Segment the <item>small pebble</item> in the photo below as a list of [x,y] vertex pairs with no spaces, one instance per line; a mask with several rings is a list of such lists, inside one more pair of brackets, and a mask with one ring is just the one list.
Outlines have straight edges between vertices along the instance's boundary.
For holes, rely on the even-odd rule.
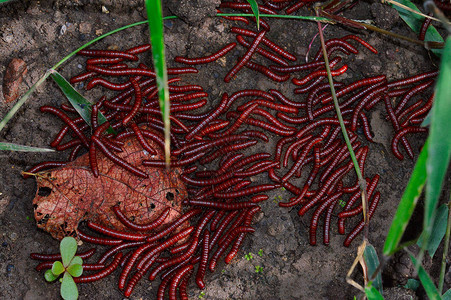
[[78,63],[77,68],[82,69],[83,69],[83,67],[80,63],[79,65]]
[[7,274],[9,276],[11,276],[11,274],[14,270],[14,268],[15,268],[13,264],[8,264],[6,268]]
[[9,236],[12,241],[15,241],[16,240],[18,236],[17,237],[17,233],[14,233],[14,232],[9,235],[11,236]]
[[66,25],[62,25],[60,29],[60,35],[64,35],[67,29],[67,26]]
[[164,20],[164,26],[169,29],[171,29],[173,26],[173,21],[171,20]]

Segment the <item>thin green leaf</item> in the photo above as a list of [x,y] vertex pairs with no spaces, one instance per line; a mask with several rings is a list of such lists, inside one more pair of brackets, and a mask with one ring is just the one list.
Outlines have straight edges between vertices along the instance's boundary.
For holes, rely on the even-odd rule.
[[51,270],[54,275],[58,277],[61,274],[66,270],[61,262],[62,261],[55,261],[52,266],[52,268]]
[[58,275],[53,274],[52,270],[50,269],[46,270],[46,271],[44,275],[46,281],[51,282],[55,281],[58,277]]
[[64,300],[74,300],[78,299],[78,289],[71,275],[67,272],[65,272],[64,275],[61,286],[61,290],[60,291],[61,295]]
[[407,284],[402,287],[409,289],[410,289],[414,291],[416,291],[420,285],[420,282],[418,280],[410,278],[410,279],[407,280]]
[[[439,293],[432,280],[423,267],[420,264],[418,271],[418,276],[423,287],[426,292],[426,293],[430,300],[442,299]],[[417,265],[417,261],[416,258],[411,255],[410,256],[410,257],[414,265]]]
[[451,153],[451,136],[449,133],[451,126],[451,120],[449,116],[451,115],[451,90],[448,85],[451,81],[451,37],[447,37],[445,46],[436,87],[434,103],[431,110],[431,121],[428,140],[429,140],[428,150],[429,154],[426,167],[428,179],[426,183],[425,200],[425,205],[423,227],[424,233],[426,234],[424,247],[426,247],[427,242],[431,233],[439,197],[441,193],[444,178],[450,161]]
[[67,271],[71,276],[75,277],[78,277],[82,275],[83,271],[83,269],[82,265],[78,264],[72,264],[74,265],[70,265],[67,269]]
[[[448,207],[445,203],[437,209],[437,213],[431,233],[428,245],[426,249],[431,257],[433,257],[441,242],[446,233],[448,213]],[[423,245],[424,233],[419,238],[417,244],[420,248]]]
[[60,247],[60,251],[62,258],[62,262],[64,266],[68,266],[73,258],[77,250],[77,244],[76,240],[72,237],[66,237],[61,240]]
[[367,296],[368,300],[384,300],[384,299],[380,292],[375,287],[370,285],[370,286],[365,287],[365,295]]
[[[367,268],[367,273],[369,278],[373,278],[373,273],[374,275],[377,270],[379,266],[379,261],[376,250],[372,245],[368,243],[364,250],[363,257],[365,261]],[[382,281],[380,271],[376,276],[374,280],[372,280],[372,287],[373,287],[378,290],[380,294],[384,294],[383,293]]]
[[[52,79],[55,81],[66,97],[79,114],[90,127],[91,125],[91,119],[92,103],[85,98],[77,91],[70,84],[63,76],[56,71],[53,71],[51,74]],[[98,116],[98,120],[99,124],[102,124],[108,120],[104,116],[99,110]],[[106,130],[110,133],[116,134],[111,126]]]
[[247,0],[247,1],[250,5],[253,13],[256,19],[257,26],[257,30],[259,30],[259,25],[260,15],[257,2],[254,0]]
[[0,0],[0,4],[10,2],[13,0]]
[[442,299],[445,300],[451,300],[451,287],[446,293],[442,295]]
[[56,150],[44,148],[40,148],[23,145],[13,144],[15,143],[10,143],[0,142],[0,150],[9,151],[29,152],[53,152]]
[[[425,18],[425,17],[416,14],[396,5],[391,4],[393,8],[397,10],[400,16],[404,21],[414,32],[418,34]],[[434,26],[430,25],[427,30],[425,37],[425,41],[442,42],[444,41]],[[417,7],[413,3],[408,0],[397,0],[396,2],[400,3],[416,11],[420,12]],[[438,56],[441,56],[444,50],[442,49],[431,49],[432,52]]]
[[79,256],[74,256],[70,263],[69,262],[69,266],[76,264],[82,265],[83,263],[83,261],[81,257]]
[[169,164],[170,158],[170,112],[169,93],[167,81],[167,74],[165,58],[165,51],[163,29],[163,22],[161,0],[145,0],[148,19],[152,49],[152,53],[158,89],[160,109],[162,113],[164,125],[165,145],[165,153],[166,163]]
[[429,138],[421,151],[407,186],[404,192],[394,217],[385,242],[383,252],[384,255],[390,255],[394,253],[397,248],[399,243],[406,228],[422,191],[426,181],[426,162],[428,155],[428,148]]

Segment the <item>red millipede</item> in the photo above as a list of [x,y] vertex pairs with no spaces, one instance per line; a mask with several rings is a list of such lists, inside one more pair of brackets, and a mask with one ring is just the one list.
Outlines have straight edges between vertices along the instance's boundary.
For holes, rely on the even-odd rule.
[[143,245],[146,242],[142,241],[138,241],[140,242],[129,242],[123,243],[119,245],[113,247],[104,253],[102,255],[98,261],[97,263],[100,264],[104,264],[111,256],[120,251],[124,249],[130,248]]
[[276,82],[283,82],[288,80],[290,76],[289,74],[283,75],[279,75],[273,72],[268,68],[262,65],[249,61],[245,63],[245,66],[252,70],[259,72],[263,74],[267,77]]
[[[286,51],[277,45],[275,43],[264,37],[263,37],[261,41],[263,43],[269,48],[278,54],[289,60],[296,61],[296,56]],[[236,27],[232,27],[230,32],[234,33],[255,38],[259,35],[255,32],[241,28]]]
[[119,263],[123,255],[121,251],[115,255],[115,256],[112,262],[112,263],[102,270],[101,271],[94,274],[77,277],[73,277],[74,282],[77,283],[85,283],[97,281],[103,278],[104,278],[113,272],[119,265]]
[[53,114],[57,116],[62,120],[69,126],[82,142],[85,147],[89,148],[89,143],[86,137],[83,133],[77,126],[65,113],[58,109],[54,107],[48,106],[42,106],[40,109],[41,112],[48,112]]
[[408,133],[415,133],[426,132],[429,130],[426,128],[416,127],[408,126],[410,127],[405,127],[398,132],[397,133],[394,137],[392,141],[392,150],[396,157],[400,159],[401,160],[403,159],[403,155],[399,152],[398,145],[400,140]]
[[426,82],[418,85],[409,90],[404,96],[401,100],[399,104],[397,106],[395,110],[395,115],[396,115],[400,114],[404,107],[407,103],[414,95],[423,91],[434,83],[434,80],[430,80]]
[[197,58],[187,58],[178,56],[173,59],[177,62],[182,63],[190,65],[202,64],[209,63],[215,61],[229,52],[236,46],[236,43],[230,43],[218,51],[208,56]]
[[91,221],[88,221],[87,224],[88,227],[93,230],[103,234],[117,239],[133,241],[143,241],[147,238],[146,237],[145,235],[132,233],[123,232],[109,228],[106,227],[99,224],[97,224]]
[[236,64],[227,74],[224,79],[224,80],[227,84],[250,59],[255,52],[258,46],[262,40],[266,32],[267,31],[261,31],[256,37],[249,48],[248,49],[245,54]]
[[200,289],[204,289],[205,288],[205,284],[203,278],[204,278],[207,266],[209,254],[209,245],[210,235],[208,231],[208,230],[204,232],[202,246],[201,255],[201,259],[198,270],[196,274],[195,279],[197,285]]
[[[426,16],[420,28],[418,38],[420,41],[424,41],[426,34],[428,28],[432,20],[431,18],[428,18]],[[432,16],[432,14],[430,13],[427,15]]]
[[218,209],[221,210],[238,210],[246,208],[254,207],[256,203],[248,202],[227,203],[217,202],[215,202],[203,200],[189,200],[189,204],[195,206],[199,206]]
[[357,41],[362,45],[368,49],[372,52],[376,54],[379,52],[375,49],[375,48],[365,41],[359,37],[354,35],[348,35],[343,37],[340,39],[345,41],[349,39],[352,39]]
[[200,213],[202,211],[199,209],[193,209],[189,211],[182,215],[169,226],[160,232],[154,235],[147,238],[148,243],[156,241],[161,238],[162,238],[173,231],[180,225],[194,216]]
[[[233,21],[240,21],[246,23],[244,24],[249,24],[249,20],[244,17],[240,16],[221,16],[222,18]],[[217,10],[217,14],[222,13],[218,8]]]
[[224,199],[241,197],[249,195],[256,193],[259,193],[277,188],[278,188],[282,185],[279,184],[261,184],[263,185],[254,186],[243,190],[230,192],[220,193],[215,193],[214,195],[215,197]]
[[105,238],[91,236],[78,229],[78,237],[83,241],[88,242],[94,244],[102,245],[115,246],[123,243],[123,241],[121,240]]
[[[262,48],[258,47],[257,46],[256,52],[260,54],[262,56],[278,64],[283,66],[288,67],[288,63],[282,58],[277,55],[270,52]],[[248,48],[252,45],[241,36],[239,34],[236,38],[239,43],[245,47]]]
[[[346,238],[344,242],[344,247],[348,247],[352,241],[357,235],[364,227],[364,221],[362,220],[351,232]],[[368,218],[368,220],[372,217],[379,202],[380,198],[380,194],[378,191],[369,207]]]
[[[319,70],[312,73],[311,73],[302,79],[293,78],[292,81],[295,85],[303,85],[315,78],[322,76],[327,76],[327,72],[324,70]],[[333,76],[337,76],[341,75],[346,72],[347,68],[347,65],[343,65],[342,67],[337,70],[331,70],[331,75]]]
[[[61,260],[61,254],[47,254],[35,253],[31,253],[30,256],[31,259],[36,260],[48,261],[52,261],[52,263],[56,260]],[[92,248],[82,253],[76,253],[75,256],[78,256],[84,260],[89,258],[95,254],[96,252],[96,248]]]
[[416,83],[423,80],[435,77],[439,74],[437,70],[435,71],[431,71],[423,73],[403,79],[387,83],[388,88],[391,89],[395,87],[398,87]]
[[100,139],[92,135],[91,139],[102,152],[107,157],[117,165],[127,170],[131,173],[135,175],[143,178],[147,178],[148,176],[145,172],[138,168],[137,168],[124,160],[120,158],[110,151]]
[[177,272],[176,273],[172,280],[170,284],[169,291],[169,299],[172,300],[176,300],[177,297],[177,293],[176,292],[180,282],[184,276],[190,272],[193,268],[193,265],[191,264],[188,265],[182,268]]
[[316,233],[318,222],[319,217],[328,206],[333,205],[342,195],[341,191],[338,193],[333,195],[322,202],[315,211],[311,219],[309,233],[309,241],[310,245],[315,246],[316,244]]

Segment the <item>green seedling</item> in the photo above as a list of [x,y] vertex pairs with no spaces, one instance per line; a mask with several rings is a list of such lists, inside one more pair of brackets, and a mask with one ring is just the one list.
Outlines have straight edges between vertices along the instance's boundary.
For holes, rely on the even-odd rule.
[[341,199],[338,201],[338,203],[341,207],[345,207],[346,203],[346,202]]
[[245,255],[245,259],[249,261],[251,261],[253,258],[253,256],[251,252],[249,252],[249,253]]
[[205,297],[205,292],[202,291],[199,295],[198,297],[199,299],[203,299],[204,295]]
[[261,249],[258,251],[258,254],[261,258],[263,255],[263,249]]
[[262,267],[258,265],[256,266],[255,267],[255,273],[261,273],[263,271],[263,267]]
[[51,269],[47,270],[44,275],[46,280],[49,282],[55,281],[63,273],[63,277],[59,280],[61,283],[61,288],[60,292],[63,299],[68,300],[74,300],[78,299],[78,290],[76,285],[72,277],[78,277],[82,275],[83,269],[82,264],[83,262],[80,256],[75,256],[77,249],[77,244],[76,240],[72,237],[66,237],[61,240],[60,246],[60,250],[62,261],[55,261]]

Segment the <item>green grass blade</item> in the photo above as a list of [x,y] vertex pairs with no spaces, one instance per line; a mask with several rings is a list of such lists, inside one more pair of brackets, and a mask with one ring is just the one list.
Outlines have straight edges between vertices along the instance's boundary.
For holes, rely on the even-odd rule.
[[161,0],[145,0],[150,33],[150,38],[152,46],[152,53],[158,88],[160,108],[162,113],[165,131],[164,133],[165,137],[165,153],[166,163],[169,164],[170,156],[170,112],[169,93],[167,81],[167,74],[165,56],[162,9]]
[[[428,274],[422,266],[420,264],[418,271],[418,276],[423,287],[429,299],[432,300],[442,299],[439,293],[432,280]],[[415,257],[411,256],[410,257],[414,265],[417,265],[417,261]]]
[[254,0],[247,0],[247,1],[250,5],[253,13],[256,19],[257,27],[258,31],[259,30],[259,26],[260,16],[257,2]]
[[[364,250],[363,257],[365,261],[367,268],[367,274],[371,281],[371,279],[377,270],[380,264],[379,261],[376,250],[372,245],[368,243]],[[372,287],[378,290],[380,294],[384,294],[383,293],[382,281],[380,271],[376,276],[374,280],[372,280]]]
[[[91,125],[91,119],[92,103],[85,98],[77,91],[70,84],[63,76],[56,71],[53,71],[51,75],[52,78],[57,84],[66,97],[79,114],[90,127]],[[108,120],[104,116],[100,111],[98,114],[98,120],[99,124],[102,124]],[[114,129],[110,126],[107,132],[115,134]]]
[[[437,213],[431,233],[428,244],[426,249],[431,257],[433,257],[445,235],[447,227],[448,211],[448,205],[444,204],[437,209]],[[417,245],[422,248],[424,238],[423,233],[418,240]]]
[[10,151],[27,152],[53,152],[56,150],[44,148],[40,148],[22,145],[20,145],[12,143],[0,142],[0,150]]
[[[400,16],[404,21],[414,32],[418,34],[425,17],[416,14],[396,5],[391,4],[391,6],[397,10]],[[442,42],[444,41],[434,26],[430,25],[426,32],[425,41]],[[404,5],[416,11],[420,12],[417,7],[413,3],[408,0],[395,0],[397,2]],[[444,50],[442,49],[431,49],[432,52],[438,56],[441,56]]]
[[394,217],[385,242],[383,252],[384,255],[392,255],[396,250],[409,221],[426,182],[426,163],[428,155],[428,148],[429,138],[423,148],[416,163],[408,184],[404,192]]
[[429,135],[428,156],[426,169],[427,175],[425,206],[423,228],[425,234],[423,247],[426,247],[427,242],[431,233],[434,222],[434,218],[445,175],[450,162],[451,152],[451,136],[450,132],[451,124],[451,92],[449,85],[451,81],[451,37],[448,37],[445,46],[436,87],[434,103],[431,112],[431,121]]
[[384,300],[384,298],[381,293],[380,293],[378,289],[377,289],[373,286],[369,286],[365,287],[365,295],[367,296],[368,300]]

